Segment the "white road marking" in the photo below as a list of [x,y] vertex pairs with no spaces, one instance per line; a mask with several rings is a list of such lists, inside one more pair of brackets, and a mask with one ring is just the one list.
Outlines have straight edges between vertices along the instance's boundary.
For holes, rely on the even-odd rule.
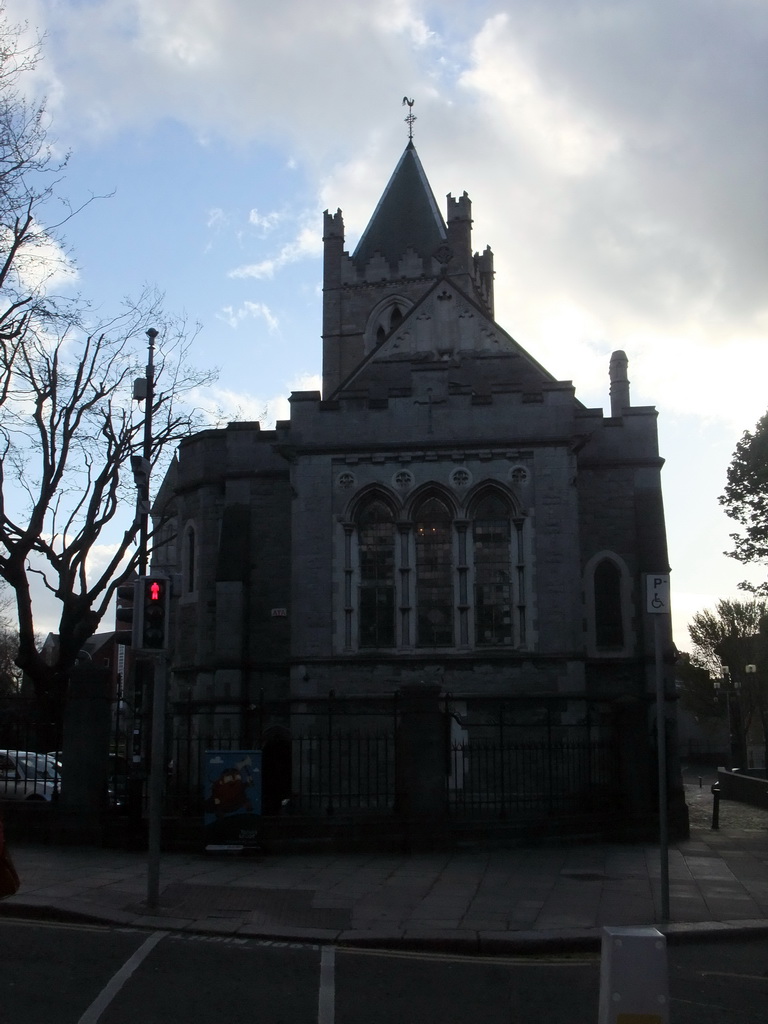
[[380,949],[373,947],[348,947],[340,946],[339,953],[356,956],[472,964],[536,967],[581,967],[599,964],[600,952],[592,953],[588,951],[569,954],[489,955],[432,952],[416,950]]
[[77,1024],[97,1024],[101,1016],[126,982],[152,950],[168,933],[164,931],[158,931],[150,935],[146,940],[115,974],[79,1020]]
[[335,948],[331,946],[323,946],[321,951],[319,995],[318,1000],[318,1024],[334,1024],[335,1016]]

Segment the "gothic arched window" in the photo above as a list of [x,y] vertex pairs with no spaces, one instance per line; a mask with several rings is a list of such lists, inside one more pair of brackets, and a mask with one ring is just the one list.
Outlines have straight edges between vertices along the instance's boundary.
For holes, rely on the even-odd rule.
[[499,495],[488,495],[480,500],[475,507],[473,521],[474,577],[475,605],[475,641],[477,646],[500,645],[511,645],[513,641],[513,589],[511,569],[511,527],[508,506]]
[[403,314],[399,306],[395,306],[392,311],[390,318],[390,324],[389,326],[390,332],[396,330],[402,322],[403,318]]
[[366,353],[378,346],[394,331],[399,328],[408,312],[412,307],[413,303],[401,296],[389,296],[375,308],[368,320],[365,331],[365,349]]
[[414,516],[416,575],[416,598],[417,612],[416,631],[417,645],[423,647],[449,646],[453,644],[454,630],[453,563],[453,541],[452,514],[445,502],[436,497],[428,497],[417,509]]
[[393,514],[385,502],[379,499],[374,499],[365,505],[358,517],[358,548],[360,579],[359,590],[359,644],[361,648],[392,647],[395,642],[395,526]]
[[624,631],[621,594],[621,569],[612,559],[604,558],[595,566],[593,578],[594,595],[595,641],[596,646],[601,649],[622,648],[624,644]]

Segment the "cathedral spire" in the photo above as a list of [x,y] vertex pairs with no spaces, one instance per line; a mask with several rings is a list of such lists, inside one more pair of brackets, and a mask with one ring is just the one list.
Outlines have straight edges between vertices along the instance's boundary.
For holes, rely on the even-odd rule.
[[435,251],[446,242],[447,229],[413,142],[410,140],[352,256],[353,261],[362,271],[371,258],[377,255],[382,256],[394,270],[408,249],[426,259],[430,259]]

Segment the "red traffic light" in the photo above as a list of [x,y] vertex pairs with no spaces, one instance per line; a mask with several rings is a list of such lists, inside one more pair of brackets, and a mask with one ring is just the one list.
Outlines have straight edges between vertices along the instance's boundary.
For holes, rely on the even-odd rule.
[[150,576],[140,579],[142,601],[138,649],[148,651],[166,650],[168,646],[169,616],[170,581],[165,577]]

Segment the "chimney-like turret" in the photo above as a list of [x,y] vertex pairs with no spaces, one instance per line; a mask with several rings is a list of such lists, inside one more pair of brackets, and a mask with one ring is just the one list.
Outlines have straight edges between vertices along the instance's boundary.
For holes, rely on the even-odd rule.
[[475,254],[474,260],[479,280],[479,284],[485,298],[489,314],[493,317],[495,315],[494,304],[494,274],[493,253],[488,245],[482,254]]
[[626,409],[630,407],[630,399],[629,382],[627,374],[628,364],[628,359],[625,352],[620,349],[612,353],[609,365],[611,417],[620,417]]
[[323,393],[327,395],[337,386],[343,375],[341,327],[342,313],[341,300],[342,264],[345,258],[344,247],[344,223],[340,208],[335,214],[324,211],[324,230],[323,234],[324,252],[323,277]]
[[465,191],[461,197],[454,198],[450,193],[447,197],[447,218],[448,244],[452,250],[452,258],[449,270],[450,274],[469,274],[472,266],[472,253],[471,232],[472,226],[471,201]]

